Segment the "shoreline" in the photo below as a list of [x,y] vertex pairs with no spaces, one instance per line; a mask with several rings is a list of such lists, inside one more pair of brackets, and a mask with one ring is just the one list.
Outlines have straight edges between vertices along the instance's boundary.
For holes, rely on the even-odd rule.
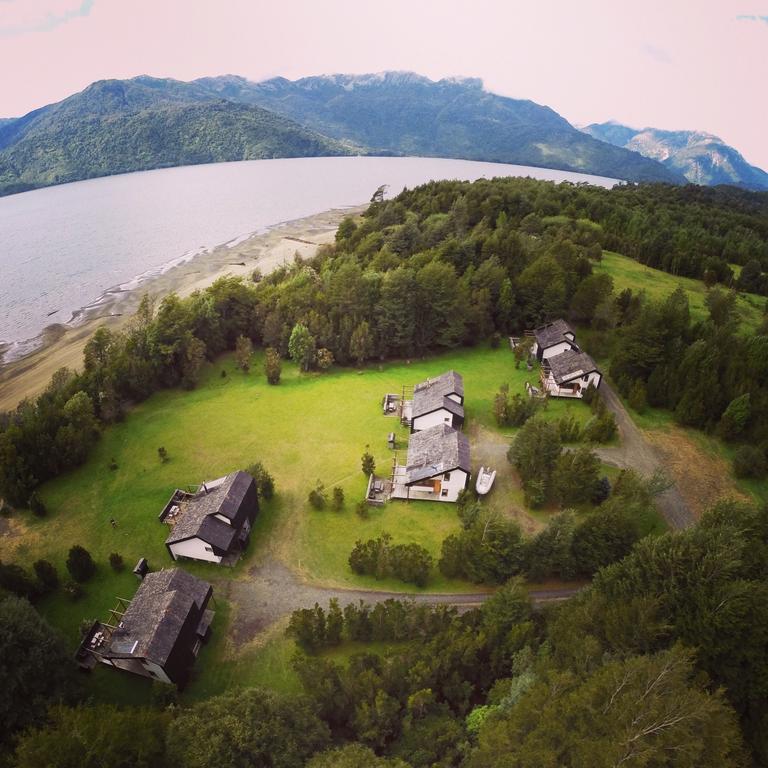
[[[343,217],[361,214],[368,206],[364,205],[335,208],[292,221],[282,222],[191,255],[179,257],[107,290],[91,304],[74,311],[67,323],[55,323],[48,326],[36,337],[20,344],[37,345],[8,362],[0,362],[0,412],[12,410],[24,399],[33,397],[44,390],[54,372],[62,367],[77,369],[82,368],[82,352],[89,338],[101,326],[119,330],[134,314],[143,296],[148,293],[156,302],[174,291],[182,298],[208,286],[222,276],[249,277],[256,268],[267,274],[285,263],[290,263],[296,253],[306,258],[313,256],[320,246],[334,242],[336,230]],[[0,346],[0,355],[14,345]]]

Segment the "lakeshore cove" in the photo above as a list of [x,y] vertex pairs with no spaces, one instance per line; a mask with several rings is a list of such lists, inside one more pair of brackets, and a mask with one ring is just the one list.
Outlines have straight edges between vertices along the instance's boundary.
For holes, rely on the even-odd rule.
[[[319,243],[311,234],[327,236],[347,210],[365,205],[377,189],[386,184],[388,197],[430,180],[491,178],[495,176],[527,176],[542,179],[613,186],[617,180],[569,172],[513,165],[430,158],[335,157],[267,160],[178,167],[89,180],[27,192],[0,199],[0,349],[5,364],[20,359],[92,319],[126,315],[135,303],[125,299],[148,291],[156,297],[184,287],[181,276],[196,276],[195,287],[201,287],[223,273],[248,274],[264,259],[264,249],[242,247],[276,227],[277,239],[285,240],[282,250],[272,252],[272,258],[290,259],[295,251]],[[308,217],[316,217],[305,227],[284,229]],[[336,213],[318,219],[318,212]]]

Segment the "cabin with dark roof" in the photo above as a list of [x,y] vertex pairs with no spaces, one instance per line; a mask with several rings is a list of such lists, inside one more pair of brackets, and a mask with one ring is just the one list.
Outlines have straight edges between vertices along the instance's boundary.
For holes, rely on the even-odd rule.
[[456,502],[460,491],[467,487],[471,475],[469,439],[464,434],[446,424],[438,424],[427,429],[411,434],[409,441],[406,465],[394,464],[391,498],[431,500],[435,501]]
[[217,563],[233,564],[247,545],[251,528],[259,509],[258,497],[255,478],[243,471],[236,471],[222,478],[203,483],[197,491],[191,493],[177,489],[159,516],[160,521],[171,526],[171,531],[165,542],[171,556],[176,560],[182,557]]
[[552,396],[557,397],[583,398],[584,392],[590,385],[599,388],[602,378],[602,374],[598,369],[593,359],[585,353],[571,350],[563,352],[548,359],[542,366],[541,376],[543,388]]
[[415,386],[411,405],[410,418],[411,432],[416,432],[428,429],[437,425],[446,424],[455,429],[461,429],[464,422],[464,389],[462,376],[454,371],[449,371],[437,377],[429,379]]
[[118,599],[117,607],[110,612],[110,620],[93,624],[81,643],[75,658],[83,669],[91,669],[99,663],[183,688],[189,679],[192,667],[201,646],[209,637],[213,613],[208,607],[214,593],[210,584],[179,569],[172,569],[147,573],[132,600]]
[[558,319],[535,329],[533,333],[534,341],[531,352],[541,362],[564,352],[573,350],[578,352],[579,348],[575,340],[575,333],[565,320]]

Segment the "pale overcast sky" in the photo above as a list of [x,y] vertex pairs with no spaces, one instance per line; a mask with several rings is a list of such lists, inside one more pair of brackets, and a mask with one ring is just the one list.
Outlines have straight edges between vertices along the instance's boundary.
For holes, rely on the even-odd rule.
[[751,162],[768,169],[768,0],[646,0],[638,3],[625,0],[377,0],[49,0],[0,0],[0,116],[17,116],[46,103],[59,100],[98,79],[130,77],[143,74],[187,80],[202,76],[232,73],[258,80],[277,75],[293,78],[331,72],[365,73],[388,69],[413,70],[433,78],[456,75],[481,77],[491,91],[548,105],[575,124],[613,119],[638,127],[705,130],[735,146]]

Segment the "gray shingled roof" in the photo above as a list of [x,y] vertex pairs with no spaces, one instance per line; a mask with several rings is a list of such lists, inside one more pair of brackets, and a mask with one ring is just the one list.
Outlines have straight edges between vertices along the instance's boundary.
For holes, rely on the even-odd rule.
[[[169,544],[197,536],[217,548],[225,551],[229,549],[237,535],[242,521],[238,514],[245,496],[254,480],[249,474],[242,470],[228,474],[222,484],[207,491],[202,491],[197,495],[180,503],[181,512],[165,543]],[[233,522],[232,526],[216,518],[215,514],[221,514]]]
[[175,645],[190,612],[203,609],[212,589],[210,584],[180,569],[169,569],[147,574],[135,594],[121,621],[121,625],[112,634],[107,655],[141,657],[164,665]]
[[407,482],[409,484],[458,468],[470,473],[470,451],[468,438],[462,433],[443,423],[411,435],[409,441],[406,470]]
[[562,319],[558,319],[552,322],[535,329],[534,333],[537,345],[541,348],[544,349],[565,341],[571,341],[571,343],[575,343],[565,336],[566,332],[573,334],[575,339],[575,333],[566,321]]
[[456,416],[464,417],[464,406],[447,396],[457,393],[463,400],[464,392],[462,376],[456,372],[451,370],[435,378],[429,379],[416,385],[414,391],[412,410],[412,419],[432,412],[441,408],[445,408]]
[[552,372],[553,377],[558,384],[563,383],[572,378],[597,370],[597,367],[593,359],[585,353],[569,350],[554,356],[548,359],[548,363]]

